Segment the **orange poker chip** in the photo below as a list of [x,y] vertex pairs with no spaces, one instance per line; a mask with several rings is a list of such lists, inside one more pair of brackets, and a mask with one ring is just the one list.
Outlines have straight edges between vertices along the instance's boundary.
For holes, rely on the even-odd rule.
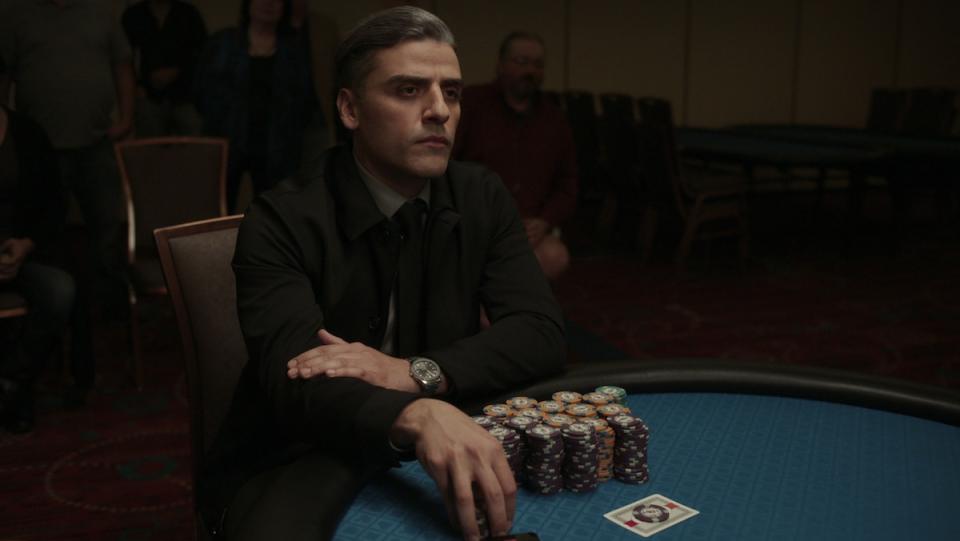
[[519,397],[514,397],[507,400],[506,404],[515,410],[520,410],[532,408],[538,404],[537,400],[529,397],[521,396],[517,396]]
[[565,409],[565,413],[577,417],[596,417],[596,409],[593,405],[584,403],[569,404]]
[[543,412],[549,414],[553,414],[562,413],[564,410],[564,404],[561,402],[552,400],[550,401],[542,401],[538,403],[537,407]]
[[559,402],[566,404],[573,404],[578,403],[582,401],[582,395],[579,393],[571,391],[559,391],[552,395],[553,400]]

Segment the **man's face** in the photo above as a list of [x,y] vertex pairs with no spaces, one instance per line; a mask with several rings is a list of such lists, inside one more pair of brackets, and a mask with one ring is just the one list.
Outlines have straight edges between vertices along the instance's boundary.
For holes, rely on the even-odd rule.
[[353,131],[354,146],[360,161],[376,178],[393,185],[406,185],[443,174],[446,169],[460,115],[461,73],[456,53],[450,45],[433,40],[406,41],[375,53],[373,68],[358,91],[341,89],[338,99],[338,107],[343,124]]
[[499,60],[497,67],[497,76],[505,92],[518,99],[524,99],[530,97],[541,87],[544,77],[545,55],[544,47],[537,40],[522,38],[512,40],[504,57]]

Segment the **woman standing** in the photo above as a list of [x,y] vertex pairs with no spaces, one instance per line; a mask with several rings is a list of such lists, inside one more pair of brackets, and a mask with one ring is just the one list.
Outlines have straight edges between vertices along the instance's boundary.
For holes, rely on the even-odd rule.
[[198,109],[203,117],[205,134],[228,138],[230,143],[227,183],[228,207],[236,211],[236,198],[242,175],[249,172],[255,194],[265,191],[295,171],[299,167],[304,129],[315,109],[315,96],[312,86],[308,59],[298,37],[290,28],[290,4],[288,0],[243,0],[239,27],[223,30],[210,38],[198,66],[196,92]]

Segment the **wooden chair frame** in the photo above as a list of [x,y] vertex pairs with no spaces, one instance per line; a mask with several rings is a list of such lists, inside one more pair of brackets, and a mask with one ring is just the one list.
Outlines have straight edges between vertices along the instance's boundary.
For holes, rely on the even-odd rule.
[[[190,404],[190,423],[193,483],[195,487],[205,449],[203,408],[198,406],[202,399],[202,388],[198,371],[198,352],[190,314],[184,299],[176,264],[170,244],[173,239],[229,229],[238,228],[244,215],[232,215],[157,229],[154,233],[162,269],[171,301],[173,306],[181,340]],[[198,539],[203,539],[206,533],[198,523]]]
[[[161,145],[180,145],[184,144],[209,145],[220,147],[220,171],[218,181],[218,198],[219,216],[227,216],[226,187],[227,165],[229,145],[227,140],[220,138],[185,136],[173,136],[171,137],[157,137],[122,141],[114,144],[114,150],[123,188],[125,212],[127,224],[126,261],[128,266],[133,266],[136,261],[137,237],[136,212],[134,201],[133,190],[124,157],[124,151],[131,148]],[[130,309],[130,343],[133,365],[133,376],[138,390],[143,388],[144,378],[140,336],[138,306],[138,293],[133,285],[128,283],[128,302]],[[168,287],[157,287],[141,292],[151,296],[163,296],[168,294]]]

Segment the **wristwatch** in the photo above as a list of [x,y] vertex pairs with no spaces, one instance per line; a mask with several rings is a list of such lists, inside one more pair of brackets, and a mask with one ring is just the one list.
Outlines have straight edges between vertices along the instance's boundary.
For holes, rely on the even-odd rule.
[[431,394],[436,394],[442,381],[443,375],[439,365],[434,361],[427,358],[415,356],[408,358],[410,364],[409,375],[421,388],[424,393]]

